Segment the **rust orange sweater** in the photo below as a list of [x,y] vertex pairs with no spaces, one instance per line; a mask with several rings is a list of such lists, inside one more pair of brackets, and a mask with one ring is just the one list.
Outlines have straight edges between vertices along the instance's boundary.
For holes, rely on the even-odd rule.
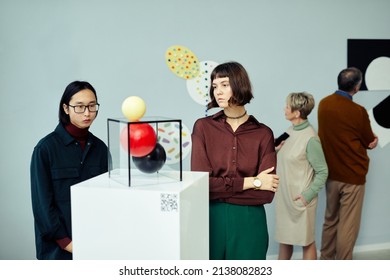
[[368,114],[365,108],[355,103],[350,99],[337,93],[333,93],[320,101],[318,109],[318,132],[323,148],[329,171],[329,179],[351,184],[365,184],[369,165],[369,158],[367,154],[368,145],[373,141],[375,137],[372,131]]

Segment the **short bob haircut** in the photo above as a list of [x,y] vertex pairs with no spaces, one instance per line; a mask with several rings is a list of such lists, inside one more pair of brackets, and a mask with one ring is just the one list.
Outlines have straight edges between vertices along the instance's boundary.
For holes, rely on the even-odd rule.
[[253,97],[252,89],[250,80],[246,70],[242,65],[237,62],[228,62],[219,65],[215,67],[211,74],[210,78],[211,78],[209,95],[211,99],[207,106],[207,110],[213,108],[218,107],[214,94],[214,89],[212,86],[213,81],[218,78],[229,77],[229,83],[233,93],[232,97],[229,101],[229,105],[235,105],[242,106],[250,102]]
[[340,72],[337,79],[338,85],[339,90],[346,91],[344,92],[349,92],[354,91],[355,87],[360,86],[360,85],[362,81],[362,73],[359,69],[354,67],[350,67],[345,69]]
[[287,96],[286,101],[286,102],[291,109],[292,112],[297,111],[301,112],[300,113],[300,117],[303,119],[307,119],[308,116],[311,112],[315,105],[315,101],[313,96],[309,93],[305,92],[299,92],[297,93],[291,93]]
[[67,86],[64,92],[60,101],[59,108],[59,121],[64,125],[66,125],[70,123],[70,119],[69,115],[65,113],[63,106],[64,104],[68,106],[71,99],[73,95],[74,95],[82,90],[88,89],[92,91],[94,93],[97,103],[97,97],[96,92],[92,85],[90,83],[83,81],[74,81]]

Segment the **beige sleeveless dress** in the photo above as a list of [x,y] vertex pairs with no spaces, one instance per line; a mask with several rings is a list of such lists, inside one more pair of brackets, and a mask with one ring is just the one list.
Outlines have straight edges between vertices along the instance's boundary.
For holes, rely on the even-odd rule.
[[311,137],[319,137],[310,124],[309,126],[301,130],[294,130],[291,126],[287,132],[290,136],[277,154],[277,173],[280,177],[279,188],[275,195],[275,211],[276,215],[275,234],[275,240],[280,243],[294,245],[306,246],[312,243],[315,239],[315,222],[317,203],[317,196],[305,207],[300,200],[294,202],[294,198],[304,190],[308,188],[314,176],[314,171],[307,159],[306,152],[306,147]]

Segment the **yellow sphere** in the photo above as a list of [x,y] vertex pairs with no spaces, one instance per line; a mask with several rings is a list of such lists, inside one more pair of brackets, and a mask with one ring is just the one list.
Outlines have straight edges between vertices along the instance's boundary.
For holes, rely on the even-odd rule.
[[145,103],[143,99],[137,96],[130,96],[125,99],[122,104],[122,112],[126,118],[130,121],[137,121],[141,119],[145,113],[146,109],[146,107]]

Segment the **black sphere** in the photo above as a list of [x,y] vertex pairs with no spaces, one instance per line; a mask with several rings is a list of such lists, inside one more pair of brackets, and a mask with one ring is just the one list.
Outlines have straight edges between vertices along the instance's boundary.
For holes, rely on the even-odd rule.
[[133,155],[132,159],[136,167],[141,171],[145,173],[154,173],[158,171],[162,168],[166,161],[166,155],[165,150],[161,144],[157,143],[156,144],[156,145],[152,152],[147,155],[143,157],[134,157]]

